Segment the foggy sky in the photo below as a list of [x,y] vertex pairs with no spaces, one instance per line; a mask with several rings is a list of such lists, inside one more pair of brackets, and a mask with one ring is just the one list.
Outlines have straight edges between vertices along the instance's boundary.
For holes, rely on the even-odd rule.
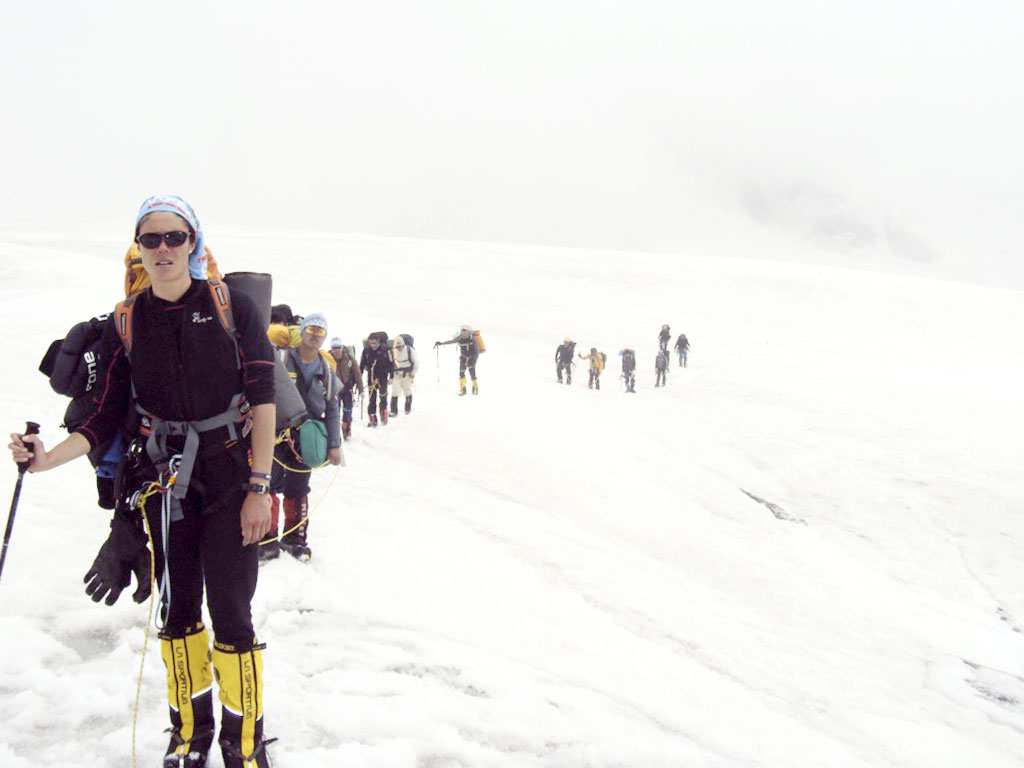
[[3,46],[0,50],[0,202],[8,216],[65,211],[130,216],[145,195],[169,192],[186,196],[204,220],[235,226],[745,255],[820,253],[856,263],[881,258],[965,268],[990,282],[1006,279],[1023,286],[1024,108],[1019,97],[1024,71],[1018,38],[1024,19],[1020,2],[723,2],[459,1],[141,3],[134,2],[23,4],[2,0]]

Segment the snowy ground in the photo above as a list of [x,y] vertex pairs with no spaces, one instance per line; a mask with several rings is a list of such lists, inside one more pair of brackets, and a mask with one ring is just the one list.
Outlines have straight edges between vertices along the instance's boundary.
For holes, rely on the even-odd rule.
[[[263,567],[255,608],[259,637],[266,642],[266,726],[279,768],[818,766],[1007,767],[1024,765],[1024,421],[1018,387],[1024,368],[1024,294],[952,283],[778,263],[287,233],[207,232],[222,268],[274,272],[277,295],[301,313],[321,309],[348,344],[377,329],[415,334],[422,361],[413,413],[375,431],[357,426],[342,471],[322,470],[314,482],[310,564],[281,559]],[[0,588],[0,767],[129,765],[134,704],[147,606],[96,606],[83,594],[81,579],[105,535],[107,514],[98,508],[85,461],[27,479]],[[9,227],[0,233],[0,320],[9,333],[0,414],[8,432],[37,419],[49,444],[58,438],[64,405],[35,369],[47,345],[75,322],[113,307],[121,283],[125,222],[116,227]],[[141,682],[136,748],[139,765],[156,765],[166,744],[165,677],[151,632]],[[587,391],[583,362],[572,388],[554,383],[553,349],[565,335],[609,353],[602,391]],[[430,349],[462,323],[479,326],[489,347],[479,364],[481,395],[458,398],[454,348]],[[652,389],[655,336],[664,322],[693,342],[690,369],[672,368],[666,390]],[[618,350],[627,345],[639,352],[638,394],[626,396],[617,380]]]

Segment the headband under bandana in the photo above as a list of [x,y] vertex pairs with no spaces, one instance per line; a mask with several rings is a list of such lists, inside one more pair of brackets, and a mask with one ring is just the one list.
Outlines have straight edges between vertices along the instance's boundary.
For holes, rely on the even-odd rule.
[[207,279],[207,264],[205,242],[198,218],[190,205],[179,196],[171,195],[157,195],[146,199],[141,206],[137,215],[136,226],[136,236],[142,220],[146,215],[155,212],[169,212],[180,216],[189,226],[195,234],[194,247],[189,256],[189,271],[192,278],[203,280]]

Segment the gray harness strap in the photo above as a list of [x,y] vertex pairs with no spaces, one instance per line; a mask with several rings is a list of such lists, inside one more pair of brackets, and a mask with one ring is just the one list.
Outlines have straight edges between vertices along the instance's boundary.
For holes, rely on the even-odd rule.
[[175,482],[170,492],[172,521],[182,520],[184,516],[180,503],[188,491],[202,433],[227,426],[230,440],[238,440],[240,423],[243,438],[247,434],[250,422],[247,408],[243,411],[244,395],[239,393],[234,395],[227,410],[215,416],[195,421],[171,421],[161,419],[141,410],[152,422],[152,431],[146,442],[146,453],[161,474],[169,468],[170,455],[167,446],[168,437],[185,436],[185,443],[180,453],[181,459]]

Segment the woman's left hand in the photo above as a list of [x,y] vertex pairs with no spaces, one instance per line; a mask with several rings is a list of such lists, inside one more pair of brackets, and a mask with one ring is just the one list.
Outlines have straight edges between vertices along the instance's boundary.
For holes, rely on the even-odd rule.
[[330,448],[327,453],[327,457],[330,464],[336,466],[341,464],[341,448]]
[[243,546],[247,546],[261,540],[269,531],[271,523],[271,498],[269,494],[261,494],[247,493],[241,508],[241,529]]

